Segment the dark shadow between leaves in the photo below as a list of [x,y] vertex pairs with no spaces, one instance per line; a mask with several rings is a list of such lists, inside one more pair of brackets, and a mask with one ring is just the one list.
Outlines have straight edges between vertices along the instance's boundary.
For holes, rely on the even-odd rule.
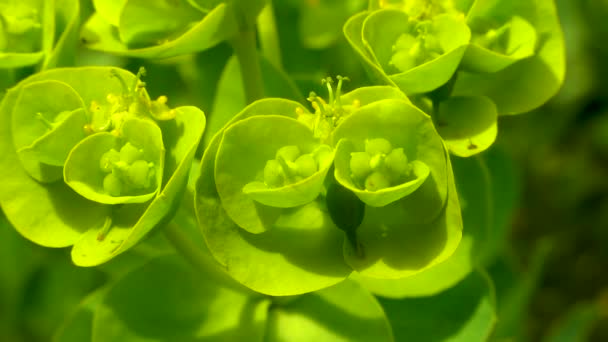
[[479,273],[474,272],[454,287],[435,296],[422,298],[392,299],[379,298],[391,324],[396,341],[412,341],[425,342],[450,340],[460,334],[468,336],[479,334],[483,339],[489,332],[493,315],[489,314],[490,321],[485,329],[480,329],[473,333],[461,333],[472,322],[480,322],[473,317],[479,312],[483,312],[484,301],[489,302],[487,282]]
[[367,207],[363,223],[358,229],[357,236],[362,248],[361,255],[357,256],[351,247],[346,249],[349,256],[349,262],[356,270],[363,271],[380,262],[391,268],[400,271],[410,270],[414,271],[425,267],[438,256],[445,247],[448,240],[447,226],[448,227],[446,208],[449,199],[442,203],[434,178],[430,176],[423,185],[411,195],[383,207]]

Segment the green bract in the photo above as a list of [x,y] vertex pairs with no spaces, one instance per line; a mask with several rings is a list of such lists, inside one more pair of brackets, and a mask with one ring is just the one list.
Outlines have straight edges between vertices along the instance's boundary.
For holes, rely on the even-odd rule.
[[391,87],[364,87],[344,95],[340,94],[342,77],[335,92],[328,78],[329,98],[327,102],[313,94],[309,98],[316,110],[312,114],[296,102],[272,98],[256,101],[243,110],[212,138],[204,154],[196,190],[197,215],[208,245],[212,253],[232,277],[256,291],[274,295],[292,295],[321,289],[343,280],[354,270],[368,276],[382,278],[400,278],[417,273],[442,261],[451,255],[460,240],[462,225],[450,162],[442,141],[428,116],[413,106],[401,92]]
[[365,12],[352,17],[346,25],[345,30],[347,37],[364,59],[371,72],[380,80],[387,83],[396,85],[408,94],[423,93],[433,90],[444,84],[452,77],[460,62],[470,40],[470,31],[465,22],[464,16],[450,13],[443,13],[433,16],[426,15],[416,16],[411,15],[400,9],[387,8],[371,12]]
[[372,0],[368,11],[360,13],[350,18],[343,28],[346,38],[362,59],[367,70],[374,80],[399,87],[408,95],[416,95],[415,102],[431,115],[450,152],[459,156],[471,156],[488,148],[496,138],[496,122],[498,116],[527,112],[541,105],[553,96],[563,82],[565,65],[563,39],[553,0],[522,0],[510,1],[488,0],[432,0],[426,1]]
[[0,108],[0,166],[4,189],[0,196],[0,203],[8,218],[22,235],[43,246],[58,247],[73,245],[72,256],[74,262],[82,267],[100,264],[131,247],[149,231],[172,213],[185,185],[189,169],[205,125],[204,113],[193,107],[168,108],[164,96],[151,101],[140,79],[127,71],[111,68],[88,67],[59,69],[39,73],[24,80],[6,94]]
[[83,27],[82,38],[89,48],[119,55],[147,58],[166,58],[205,50],[233,36],[237,31],[238,25],[243,21],[252,21],[263,6],[263,1],[229,0],[225,1],[215,0],[96,0],[93,1],[96,11]]
[[33,65],[41,63],[42,68],[54,67],[59,64],[67,64],[72,54],[72,49],[66,49],[70,45],[75,45],[76,41],[75,34],[78,28],[79,20],[79,0],[58,0],[54,1],[34,0],[0,0],[0,69],[7,68],[15,68]]

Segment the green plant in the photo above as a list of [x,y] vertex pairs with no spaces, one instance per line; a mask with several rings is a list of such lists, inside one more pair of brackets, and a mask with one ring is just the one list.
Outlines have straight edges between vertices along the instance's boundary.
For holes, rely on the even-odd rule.
[[[120,66],[95,66],[72,44],[79,19],[66,20],[72,2],[0,2],[0,66],[12,73],[0,107],[0,204],[9,223],[24,237],[44,247],[71,247],[71,261],[78,266],[96,266],[109,279],[87,297],[54,336],[57,341],[298,340],[478,340],[487,339],[495,323],[492,281],[483,270],[497,255],[516,196],[516,181],[507,156],[490,146],[496,141],[498,117],[531,111],[553,96],[564,79],[563,41],[553,1],[446,0],[370,1],[366,10],[364,1],[117,0],[89,2],[92,13],[80,28],[82,47],[144,66],[135,75]],[[453,313],[437,331],[431,329],[435,315],[454,305],[464,309]],[[301,19],[287,24],[273,14],[278,10]],[[324,74],[322,82],[313,82],[304,75]],[[76,67],[67,57],[83,56]],[[421,318],[415,318],[417,305],[423,305]],[[168,94],[152,99],[153,89]],[[417,321],[422,323],[420,332],[411,332]],[[345,63],[358,57],[361,64]],[[350,75],[328,77],[333,72]]]

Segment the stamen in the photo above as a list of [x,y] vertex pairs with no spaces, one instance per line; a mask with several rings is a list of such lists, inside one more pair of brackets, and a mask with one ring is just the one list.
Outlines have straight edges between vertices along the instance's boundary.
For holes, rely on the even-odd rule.
[[110,72],[112,77],[113,77],[117,78],[119,82],[120,82],[123,89],[123,93],[127,95],[130,91],[125,81],[115,69],[111,69]]

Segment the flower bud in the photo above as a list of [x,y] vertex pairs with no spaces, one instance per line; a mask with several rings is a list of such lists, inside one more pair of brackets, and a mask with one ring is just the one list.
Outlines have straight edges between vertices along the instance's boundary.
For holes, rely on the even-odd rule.
[[264,183],[269,187],[279,187],[283,186],[285,177],[281,165],[275,160],[269,160],[266,164],[264,171]]
[[103,181],[103,187],[106,192],[110,195],[113,196],[120,196],[122,191],[123,185],[121,181],[117,176],[115,173],[108,173],[110,174],[106,175]]
[[299,155],[301,154],[300,150],[297,146],[293,145],[290,145],[282,147],[277,151],[276,156],[277,159],[282,158],[284,161],[289,162],[294,162]]
[[120,159],[125,162],[125,163],[130,164],[139,159],[141,159],[143,152],[143,150],[139,149],[130,143],[128,142],[121,148],[120,153]]
[[114,149],[112,149],[104,153],[100,159],[100,169],[104,172],[108,173],[112,171],[112,169],[113,165],[121,159],[120,154],[119,152]]
[[376,138],[374,139],[367,139],[365,142],[365,151],[371,156],[379,154],[388,154],[392,149],[391,143],[387,140],[383,138]]
[[350,162],[350,168],[353,178],[362,180],[366,177],[371,173],[370,162],[370,155],[365,152],[352,152]]
[[150,170],[148,163],[144,160],[141,159],[134,162],[129,168],[127,172],[127,178],[129,181],[131,186],[136,189],[144,189],[150,186],[149,170]]
[[390,185],[388,178],[382,173],[380,172],[374,172],[368,176],[365,181],[365,186],[366,190],[371,191],[376,191],[389,187]]
[[297,173],[300,176],[304,178],[309,177],[316,172],[318,167],[316,162],[314,158],[311,154],[303,154],[297,158],[295,162]]

